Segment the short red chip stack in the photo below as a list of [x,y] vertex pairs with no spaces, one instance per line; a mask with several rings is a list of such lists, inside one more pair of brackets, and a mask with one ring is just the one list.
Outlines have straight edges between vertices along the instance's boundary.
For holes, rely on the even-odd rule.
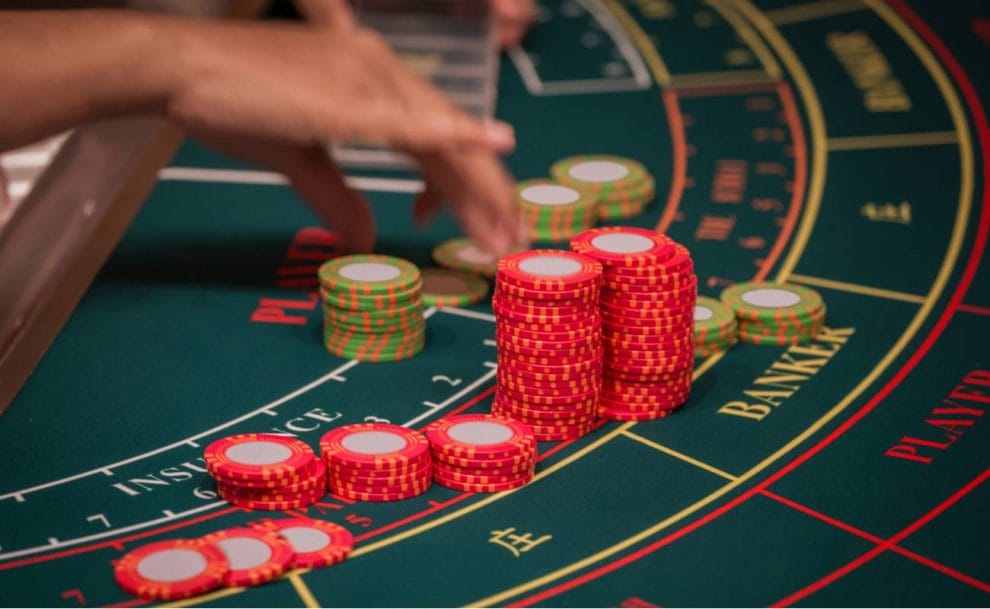
[[597,418],[597,407],[602,367],[601,322],[598,310],[598,299],[602,278],[602,265],[592,259],[574,252],[555,250],[532,250],[509,255],[499,261],[492,304],[496,318],[496,341],[498,349],[498,365],[496,395],[491,413],[513,418],[529,425],[538,441],[555,441],[580,437],[589,432]]
[[326,469],[308,445],[298,439],[271,434],[240,434],[213,441],[205,450],[204,456],[209,474],[217,481],[218,494],[228,502],[239,507],[255,510],[277,510],[294,509],[314,503],[326,494]]
[[344,426],[330,431],[321,438],[320,447],[328,472],[329,490],[342,498],[373,502],[397,501],[414,497],[425,492],[431,485],[431,461],[428,441],[421,433],[401,426],[382,423],[363,423]]
[[572,249],[600,262],[604,268],[603,284],[599,300],[604,354],[603,384],[600,399],[599,414],[606,419],[626,421],[648,420],[663,417],[686,401],[690,392],[694,362],[693,314],[697,291],[697,279],[693,272],[693,262],[687,249],[661,234],[635,227],[600,227],[583,232],[571,241]]
[[531,429],[517,420],[486,414],[469,414],[448,417],[437,421],[427,427],[426,432],[433,460],[433,478],[436,483],[452,489],[468,492],[498,492],[510,490],[523,486],[533,478],[537,453],[536,440]]

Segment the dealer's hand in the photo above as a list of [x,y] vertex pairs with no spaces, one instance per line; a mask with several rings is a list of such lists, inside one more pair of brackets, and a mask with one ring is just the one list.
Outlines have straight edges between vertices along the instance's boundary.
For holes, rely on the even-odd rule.
[[467,235],[498,256],[523,242],[512,198],[511,183],[496,156],[514,148],[512,128],[502,123],[477,120],[458,109],[437,90],[408,71],[380,37],[346,22],[314,27],[239,24],[216,29],[209,38],[192,35],[186,46],[196,66],[167,101],[166,114],[193,137],[228,154],[270,166],[283,173],[329,224],[338,229],[350,250],[366,251],[374,244],[374,222],[365,200],[347,188],[339,171],[321,150],[325,140],[344,140],[387,144],[408,152],[421,162],[427,191],[417,201],[415,216],[420,222],[430,218],[440,200],[448,201]]

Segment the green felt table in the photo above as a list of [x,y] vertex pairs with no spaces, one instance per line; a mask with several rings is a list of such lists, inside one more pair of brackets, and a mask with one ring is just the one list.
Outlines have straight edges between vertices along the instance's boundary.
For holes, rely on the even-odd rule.
[[[755,278],[788,280],[817,288],[828,303],[828,329],[808,346],[792,349],[743,345],[698,363],[691,400],[671,417],[649,423],[605,423],[578,441],[542,444],[535,482],[514,493],[471,496],[435,486],[416,499],[386,504],[353,503],[329,497],[302,512],[348,526],[358,541],[352,558],[335,568],[295,574],[259,588],[222,590],[184,604],[210,606],[541,605],[545,606],[764,605],[987,605],[990,601],[990,415],[990,284],[983,258],[988,226],[986,93],[990,92],[988,5],[980,1],[829,0],[796,5],[776,0],[550,0],[524,47],[501,59],[498,115],[517,126],[519,149],[506,161],[517,178],[545,176],[552,161],[576,153],[609,152],[641,159],[659,180],[657,201],[631,224],[658,227],[691,248],[702,294],[715,296],[729,283]],[[231,163],[188,143],[179,152],[91,288],[0,422],[0,604],[49,606],[142,605],[114,585],[111,565],[127,551],[154,540],[200,535],[263,517],[218,501],[201,459],[204,445],[221,436],[248,431],[291,432],[312,445],[335,425],[383,419],[418,427],[449,413],[487,411],[493,395],[493,320],[489,305],[429,312],[426,350],[410,361],[375,365],[336,359],[321,346],[319,309],[310,293],[315,265],[335,252],[333,238],[276,175]],[[379,221],[378,250],[426,265],[432,246],[459,233],[450,217],[418,230],[409,219],[416,176],[363,172],[355,182],[371,199]]]

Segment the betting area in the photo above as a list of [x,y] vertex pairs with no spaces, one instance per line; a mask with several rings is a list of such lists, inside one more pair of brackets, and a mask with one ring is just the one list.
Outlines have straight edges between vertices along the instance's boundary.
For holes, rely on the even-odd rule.
[[[657,201],[634,223],[665,232],[692,251],[701,295],[716,297],[727,285],[756,278],[788,281],[818,289],[828,306],[827,327],[810,343],[786,348],[743,345],[696,362],[691,399],[673,416],[647,423],[604,423],[578,441],[541,444],[534,482],[511,493],[476,495],[435,487],[417,498],[392,504],[353,503],[329,496],[304,513],[345,525],[356,538],[350,559],[329,569],[295,573],[259,588],[228,588],[178,605],[358,606],[427,605],[586,606],[872,604],[986,605],[990,590],[985,520],[990,373],[973,345],[988,338],[990,283],[982,263],[988,227],[986,116],[970,78],[985,92],[972,52],[955,58],[939,37],[969,32],[964,26],[928,27],[938,4],[924,3],[922,18],[900,1],[774,1],[567,0],[543,3],[533,34],[501,64],[498,114],[516,125],[523,146],[507,161],[518,179],[544,176],[556,159],[595,150],[640,158],[658,178]],[[0,426],[19,457],[4,466],[0,514],[8,524],[0,541],[0,582],[15,589],[15,602],[64,606],[140,604],[113,585],[111,562],[148,541],[201,535],[261,518],[218,500],[202,460],[203,448],[217,437],[248,431],[287,433],[314,445],[326,430],[353,422],[384,421],[420,428],[446,414],[490,410],[495,373],[494,317],[489,306],[427,309],[427,348],[413,359],[390,364],[357,363],[328,356],[321,343],[314,269],[336,252],[333,234],[315,226],[279,176],[230,163],[188,144],[173,161],[121,245]],[[381,224],[379,250],[426,266],[433,245],[458,233],[450,217],[421,233],[408,227],[408,202],[421,185],[415,175],[396,172],[351,176],[351,183],[369,195]],[[118,422],[86,421],[85,404],[119,404]],[[63,430],[65,420],[75,420],[85,431]]]

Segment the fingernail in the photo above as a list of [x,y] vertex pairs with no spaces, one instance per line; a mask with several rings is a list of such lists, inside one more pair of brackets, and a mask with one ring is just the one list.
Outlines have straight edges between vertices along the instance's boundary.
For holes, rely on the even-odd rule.
[[516,142],[514,129],[510,124],[493,119],[485,120],[484,126],[485,130],[485,136],[488,142],[495,147],[502,150],[509,150],[515,148]]

